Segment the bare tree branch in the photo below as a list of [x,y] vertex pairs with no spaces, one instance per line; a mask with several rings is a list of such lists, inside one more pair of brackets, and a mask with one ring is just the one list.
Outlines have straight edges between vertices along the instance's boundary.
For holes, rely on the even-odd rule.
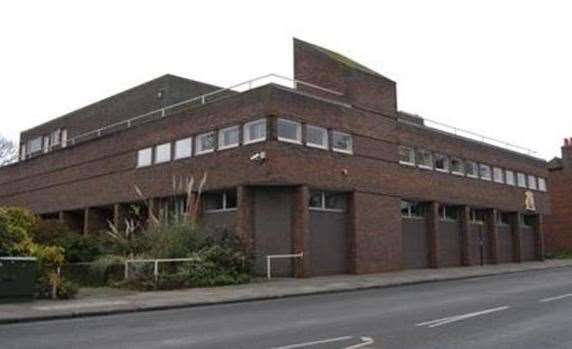
[[16,147],[13,142],[0,135],[0,166],[7,165],[17,161],[18,157],[18,152]]

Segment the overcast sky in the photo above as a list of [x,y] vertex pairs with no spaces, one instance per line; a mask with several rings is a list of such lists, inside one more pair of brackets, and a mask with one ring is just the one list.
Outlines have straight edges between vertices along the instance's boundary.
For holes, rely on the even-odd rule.
[[559,155],[563,137],[572,137],[572,7],[569,1],[386,1],[142,1],[30,1],[3,1],[0,5],[0,94],[1,98],[0,133],[16,141],[21,131],[166,73],[170,73],[223,86],[229,85],[271,72],[292,76],[292,37],[298,37],[344,54],[397,82],[399,109],[536,149],[541,157],[550,158]]

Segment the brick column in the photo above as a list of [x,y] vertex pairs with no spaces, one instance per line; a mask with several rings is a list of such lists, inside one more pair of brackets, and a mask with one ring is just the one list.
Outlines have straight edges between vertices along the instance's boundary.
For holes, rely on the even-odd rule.
[[292,216],[292,236],[293,252],[298,253],[303,252],[305,256],[301,259],[296,259],[294,263],[294,275],[297,277],[307,277],[311,275],[310,244],[311,235],[310,232],[310,217],[308,207],[310,194],[307,186],[300,186],[294,189]]
[[357,251],[357,241],[358,235],[356,231],[356,201],[355,199],[356,193],[352,191],[351,195],[348,195],[347,210],[347,221],[346,225],[347,235],[347,258],[348,272],[352,274],[358,274]]
[[537,214],[539,215],[536,215],[535,225],[534,227],[536,239],[536,256],[538,260],[543,261],[544,261],[544,254],[545,250],[544,245],[544,216],[541,214]]
[[237,217],[237,232],[240,239],[243,244],[246,251],[251,257],[254,256],[254,221],[253,198],[253,189],[245,186],[239,186],[237,189],[237,204],[238,208]]
[[521,223],[520,214],[519,212],[511,214],[510,219],[511,231],[512,235],[513,257],[513,262],[518,263],[522,263],[522,244],[521,227]]
[[464,206],[460,208],[460,226],[462,246],[461,252],[462,264],[464,266],[470,266],[472,260],[471,255],[472,251],[471,247],[472,238],[471,240],[470,219],[470,206]]
[[439,215],[439,202],[430,202],[428,205],[426,223],[427,221],[427,239],[429,250],[429,256],[428,254],[430,268],[440,268],[440,262],[439,258],[440,254],[439,229],[440,218]]
[[497,226],[496,221],[496,217],[499,212],[495,209],[486,210],[488,211],[485,218],[485,225],[487,233],[489,262],[492,264],[499,264],[499,242]]

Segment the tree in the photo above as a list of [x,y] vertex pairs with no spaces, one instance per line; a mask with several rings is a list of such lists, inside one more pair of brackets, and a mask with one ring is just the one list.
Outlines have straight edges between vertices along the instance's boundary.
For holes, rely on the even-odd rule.
[[18,154],[17,150],[13,142],[4,137],[0,135],[0,167],[14,162],[17,160]]

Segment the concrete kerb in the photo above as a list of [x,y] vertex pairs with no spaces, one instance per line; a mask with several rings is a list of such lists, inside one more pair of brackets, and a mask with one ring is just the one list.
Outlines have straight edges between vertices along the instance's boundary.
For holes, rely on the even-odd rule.
[[216,301],[189,302],[181,301],[175,304],[161,305],[153,305],[133,306],[115,309],[97,310],[91,310],[54,314],[25,316],[9,318],[0,318],[0,324],[10,324],[60,320],[93,317],[157,311],[181,309],[217,305],[235,304],[260,301],[299,297],[313,295],[321,295],[342,293],[404,286],[471,279],[500,275],[539,271],[549,269],[567,268],[572,267],[572,260],[570,264],[562,265],[555,265],[535,266],[529,269],[507,270],[492,270],[489,272],[464,275],[434,277],[420,280],[402,281],[398,281],[387,284],[367,284],[365,285],[357,284],[350,287],[343,287],[336,289],[329,289],[304,291],[300,291],[289,293],[278,293],[270,295],[266,295]]

